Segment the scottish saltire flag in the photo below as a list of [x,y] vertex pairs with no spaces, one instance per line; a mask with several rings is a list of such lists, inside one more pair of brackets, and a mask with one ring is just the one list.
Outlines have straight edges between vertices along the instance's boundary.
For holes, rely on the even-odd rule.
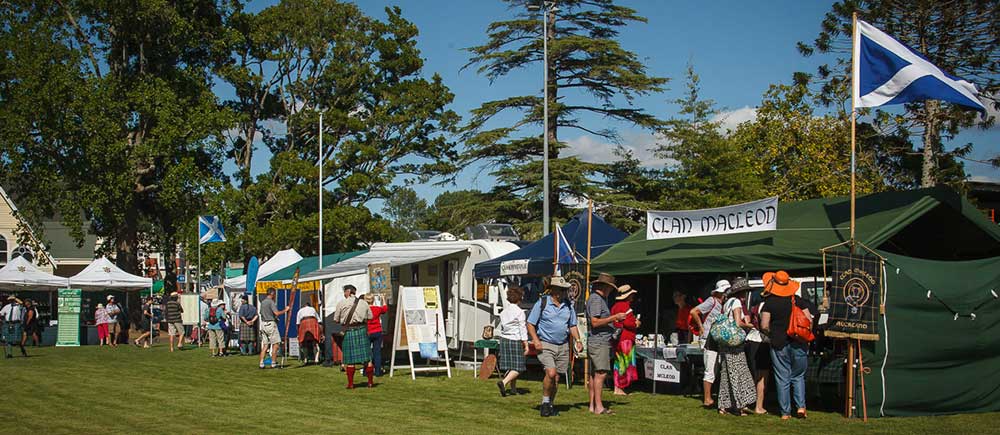
[[198,216],[199,232],[199,244],[221,242],[225,242],[226,238],[224,232],[220,219],[216,216]]
[[555,256],[557,264],[569,264],[578,262],[572,248],[569,244],[560,226],[557,223],[555,227],[556,245],[556,251]]
[[974,108],[985,113],[986,109],[978,97],[978,92],[974,84],[945,72],[925,59],[921,54],[866,22],[858,19],[854,30],[853,67],[854,107],[873,107],[932,99],[945,101]]

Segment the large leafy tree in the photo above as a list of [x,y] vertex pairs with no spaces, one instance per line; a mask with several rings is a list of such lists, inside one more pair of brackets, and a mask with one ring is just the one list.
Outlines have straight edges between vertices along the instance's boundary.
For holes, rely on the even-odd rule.
[[173,255],[179,226],[188,223],[202,200],[205,188],[221,175],[219,134],[229,123],[229,113],[219,105],[212,91],[212,70],[229,56],[221,48],[226,37],[224,20],[232,11],[229,2],[202,0],[167,2],[55,1],[8,1],[0,11],[0,119],[0,178],[18,197],[26,216],[35,221],[58,214],[81,237],[87,230],[104,239],[102,250],[115,256],[120,267],[136,273],[138,251],[141,245]]
[[[853,13],[924,54],[932,63],[947,71],[972,81],[979,86],[982,97],[996,107],[1000,107],[997,95],[1000,90],[1000,36],[1000,0],[960,0],[945,2],[931,0],[899,1],[867,0],[845,0],[834,4],[822,23],[822,30],[813,43],[799,43],[799,50],[805,55],[821,52],[841,55],[833,65],[821,65],[815,78],[822,84],[823,102],[842,105],[849,95],[850,72],[851,18]],[[988,128],[994,121],[991,117],[983,119],[975,112],[961,106],[934,100],[905,104],[902,116],[876,110],[875,125],[881,130],[890,129],[901,135],[920,134],[922,150],[921,185],[932,186],[942,181],[941,170],[954,171],[956,167],[941,160],[963,155],[970,148],[960,146],[956,152],[944,152],[941,138],[951,138],[961,130],[977,125]]]
[[[618,139],[614,129],[596,128],[583,122],[584,117],[597,116],[647,129],[657,128],[662,124],[656,117],[631,104],[636,97],[662,91],[666,79],[649,75],[637,55],[621,47],[617,40],[620,30],[627,24],[647,21],[634,10],[617,4],[612,0],[562,0],[544,3],[537,0],[504,0],[514,12],[515,18],[492,23],[487,30],[488,40],[483,44],[468,49],[472,56],[468,65],[492,81],[501,80],[510,73],[542,62],[543,51],[541,11],[529,11],[528,5],[546,6],[553,3],[556,7],[545,24],[548,28],[548,80],[543,91],[549,102],[548,136],[553,217],[569,217],[560,206],[560,200],[572,196],[593,196],[601,187],[592,181],[602,165],[585,163],[576,158],[560,155],[566,144],[559,142],[560,131],[573,130],[611,140]],[[463,163],[488,162],[503,191],[515,194],[505,207],[523,210],[527,216],[519,226],[522,231],[539,236],[541,215],[543,139],[534,129],[543,124],[543,97],[532,93],[487,102],[473,111],[464,128],[465,153]]]
[[[230,142],[230,153],[240,165],[241,188],[225,186],[216,203],[233,233],[233,242],[226,245],[224,254],[232,258],[266,255],[282,248],[293,248],[305,255],[317,252],[319,162],[323,164],[324,208],[324,253],[355,249],[379,240],[390,240],[399,235],[388,221],[370,212],[364,204],[389,197],[394,183],[403,179],[424,181],[454,171],[455,145],[446,138],[460,119],[447,106],[454,98],[438,75],[422,75],[423,61],[416,46],[417,28],[403,17],[399,8],[387,8],[385,21],[364,15],[356,5],[330,0],[287,0],[256,13],[239,16],[235,60],[223,76],[237,91],[237,97],[228,103],[240,114],[240,123]],[[272,154],[268,171],[251,178],[247,155],[262,145]],[[323,114],[323,148],[319,150],[319,114]]]
[[657,154],[676,162],[668,167],[667,178],[673,192],[661,200],[661,205],[673,209],[687,209],[715,207],[758,199],[761,192],[761,181],[757,172],[752,169],[756,156],[747,153],[725,135],[716,116],[718,112],[713,101],[702,99],[699,94],[700,88],[699,79],[693,68],[688,67],[687,94],[675,101],[680,107],[679,116],[668,120],[662,132],[663,140],[657,150]]

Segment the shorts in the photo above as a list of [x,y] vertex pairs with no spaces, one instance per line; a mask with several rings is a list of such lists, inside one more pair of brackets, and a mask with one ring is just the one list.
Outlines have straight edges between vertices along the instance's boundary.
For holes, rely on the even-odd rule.
[[111,321],[113,322],[106,324],[108,325],[110,337],[114,340],[117,340],[117,338],[120,332],[120,324],[116,321]]
[[109,331],[108,324],[104,323],[97,325],[98,336],[99,340],[103,340],[109,337]]
[[610,342],[606,340],[588,340],[588,345],[587,354],[591,361],[592,368],[595,373],[600,372],[608,372],[611,370],[611,366],[610,362],[611,358],[612,347]]
[[175,323],[168,323],[168,334],[171,336],[184,336],[184,326],[180,321]]
[[282,341],[278,330],[277,323],[272,321],[266,321],[261,323],[260,334],[263,346],[278,344]]
[[767,343],[747,341],[745,349],[747,361],[750,371],[755,378],[759,376],[761,371],[770,371],[772,368],[772,363],[770,355],[770,344]]
[[538,359],[542,364],[544,369],[556,369],[557,373],[567,373],[569,364],[569,347],[568,343],[558,344],[553,344],[543,341],[541,351],[537,354]]

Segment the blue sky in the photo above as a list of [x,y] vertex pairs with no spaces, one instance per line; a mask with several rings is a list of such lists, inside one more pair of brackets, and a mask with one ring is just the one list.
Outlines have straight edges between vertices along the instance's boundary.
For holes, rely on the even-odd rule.
[[[794,49],[797,41],[812,41],[819,32],[821,19],[833,3],[822,1],[787,1],[749,2],[743,1],[681,2],[622,0],[621,4],[635,9],[649,22],[633,24],[623,29],[620,39],[623,47],[636,53],[646,63],[649,74],[671,78],[667,93],[637,99],[634,104],[661,118],[668,118],[676,114],[676,106],[669,103],[683,92],[686,67],[691,62],[701,78],[702,97],[714,100],[727,113],[726,122],[734,124],[749,119],[769,84],[789,82],[793,71],[813,72],[827,57],[803,57]],[[440,74],[455,96],[452,109],[464,117],[482,102],[509,96],[541,92],[542,70],[540,65],[516,72],[492,84],[472,69],[461,70],[470,56],[462,49],[485,42],[485,29],[494,20],[511,18],[514,13],[498,0],[358,0],[357,4],[370,16],[384,19],[386,6],[400,6],[405,18],[415,23],[420,32],[417,42],[425,61],[424,75]],[[560,139],[570,144],[569,153],[590,161],[608,161],[614,146],[598,138],[574,131],[560,132]],[[488,190],[495,181],[477,166],[462,171],[457,186],[414,185],[414,189],[430,203],[441,191],[473,188]],[[946,148],[971,142],[976,145],[972,158],[984,160],[1000,152],[1000,127],[989,130],[968,131],[946,144]],[[595,129],[611,127],[619,130],[622,145],[655,162],[646,149],[653,141],[648,132],[636,131],[629,126],[616,124],[599,117],[582,118]],[[966,162],[966,171],[974,176],[1000,179],[1000,171],[979,163]],[[266,171],[268,156],[258,150],[254,160],[254,173]],[[258,10],[274,3],[270,0],[250,3],[249,10]],[[382,207],[378,201],[368,204],[376,212]]]

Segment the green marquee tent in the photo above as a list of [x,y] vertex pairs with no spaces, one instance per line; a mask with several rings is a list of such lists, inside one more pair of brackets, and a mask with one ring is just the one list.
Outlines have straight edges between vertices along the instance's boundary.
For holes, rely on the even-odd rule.
[[[779,204],[777,231],[659,240],[645,240],[645,229],[638,231],[593,260],[592,270],[618,275],[634,275],[664,273],[724,272],[822,269],[821,249],[849,240],[850,202],[845,196]],[[1000,229],[964,198],[950,189],[942,187],[901,192],[888,192],[859,197],[857,201],[856,238],[868,247],[920,258],[939,260],[960,260],[1000,256]]]
[[[860,384],[856,396],[857,410],[867,409],[869,416],[903,416],[1000,411],[1000,286],[1000,229],[963,197],[947,187],[882,193],[857,198],[857,239],[885,258],[885,311],[879,325],[880,341],[866,343],[863,353],[868,374],[864,375],[866,409],[863,405]],[[849,239],[850,204],[848,198],[831,198],[779,204],[777,231],[667,240],[645,240],[644,229],[609,249],[594,261],[593,270],[620,275],[757,272],[776,269],[814,271],[822,269],[821,249]]]

